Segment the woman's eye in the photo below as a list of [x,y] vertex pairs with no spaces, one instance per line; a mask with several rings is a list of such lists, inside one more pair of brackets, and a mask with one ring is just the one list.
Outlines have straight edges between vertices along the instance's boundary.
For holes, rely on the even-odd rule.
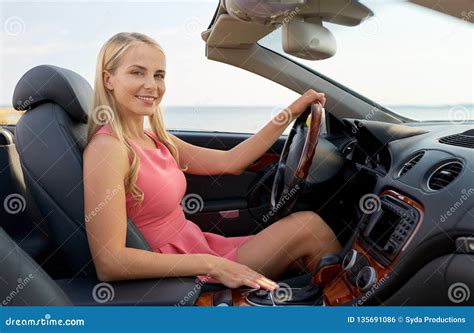
[[137,75],[141,75],[142,73],[138,71],[134,71],[133,73],[132,71],[132,74]]
[[156,78],[164,79],[164,75],[162,74],[156,74],[155,77]]

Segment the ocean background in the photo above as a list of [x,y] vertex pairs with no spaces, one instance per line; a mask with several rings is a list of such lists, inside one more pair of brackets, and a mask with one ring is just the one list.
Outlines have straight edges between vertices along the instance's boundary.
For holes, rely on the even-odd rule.
[[[256,107],[234,107],[202,106],[194,107],[175,106],[171,107],[163,107],[163,114],[167,129],[179,129],[203,131],[233,132],[242,133],[256,133],[272,119],[272,117],[282,108],[273,106],[264,107],[260,106]],[[464,122],[470,120],[474,122],[474,105],[470,104],[464,104],[455,106],[389,106],[388,108],[394,112],[408,118],[419,121],[437,120],[441,120],[457,122]],[[284,133],[288,133],[292,127],[288,126]],[[147,122],[144,127],[149,127]],[[370,109],[368,113],[370,116]]]
[[[163,106],[163,115],[167,129],[176,130],[209,131],[240,133],[256,133],[272,119],[274,115],[282,109],[282,106],[260,106],[256,107],[240,106],[233,107],[225,106]],[[394,112],[408,118],[421,121],[436,120],[440,120],[456,122],[474,121],[474,105],[470,104],[461,104],[453,106],[411,106],[407,105],[399,106],[389,106],[388,108]],[[11,107],[0,107],[0,111],[5,110],[4,114],[0,113],[1,119],[0,124],[15,124],[19,117],[20,113],[11,109]],[[148,118],[145,118],[145,127],[149,128]],[[291,126],[288,126],[284,132],[285,134],[289,133]],[[368,110],[366,119],[370,120],[370,110]]]

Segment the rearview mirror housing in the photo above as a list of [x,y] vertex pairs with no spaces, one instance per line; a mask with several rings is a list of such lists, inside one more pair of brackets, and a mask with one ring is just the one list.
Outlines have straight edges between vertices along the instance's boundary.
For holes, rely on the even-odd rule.
[[327,28],[323,27],[321,17],[311,17],[303,18],[298,16],[283,25],[282,30],[282,45],[285,52],[296,57],[308,60],[320,60],[332,57],[337,52],[337,44],[334,36]]

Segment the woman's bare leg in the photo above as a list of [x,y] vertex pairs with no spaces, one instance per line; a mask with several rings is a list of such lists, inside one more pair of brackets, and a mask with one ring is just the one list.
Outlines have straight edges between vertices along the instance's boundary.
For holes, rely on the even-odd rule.
[[311,211],[301,211],[292,214],[276,222],[260,232],[239,247],[237,251],[237,258],[238,262],[248,266],[253,269],[272,279],[278,279],[286,270],[300,266],[301,270],[314,271],[322,255],[329,253],[338,253],[341,247],[336,237],[333,232],[321,218],[315,213]]

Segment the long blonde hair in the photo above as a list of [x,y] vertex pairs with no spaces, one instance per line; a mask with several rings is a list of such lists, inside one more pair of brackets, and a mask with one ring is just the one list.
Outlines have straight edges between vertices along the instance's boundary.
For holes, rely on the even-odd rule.
[[[88,120],[88,124],[87,145],[102,125],[108,125],[116,137],[125,147],[131,160],[130,170],[126,176],[124,184],[126,192],[131,192],[135,202],[135,206],[141,204],[144,198],[144,193],[136,184],[140,163],[139,157],[125,136],[124,128],[120,114],[117,110],[116,102],[111,92],[105,88],[103,77],[103,70],[113,74],[117,68],[120,60],[131,45],[141,42],[155,47],[165,54],[160,45],[153,39],[141,33],[133,33],[123,32],[115,35],[106,42],[101,49],[98,55],[92,105]],[[152,115],[148,116],[152,131],[169,150],[173,157],[177,162],[179,167],[179,152],[165,128],[160,106],[158,105]],[[183,171],[187,171],[187,167],[183,168],[179,168]]]

